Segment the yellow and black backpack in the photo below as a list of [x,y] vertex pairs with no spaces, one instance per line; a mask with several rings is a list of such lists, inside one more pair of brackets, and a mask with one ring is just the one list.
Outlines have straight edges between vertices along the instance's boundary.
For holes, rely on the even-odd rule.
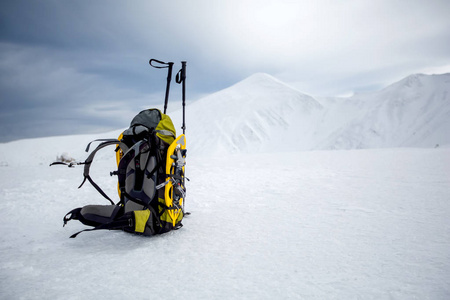
[[[74,209],[65,215],[63,219],[65,226],[69,220],[78,220],[84,224],[93,227],[73,234],[72,239],[82,232],[102,229],[115,230],[122,230],[147,236],[164,233],[181,227],[183,218],[186,193],[185,180],[186,139],[185,134],[184,114],[185,98],[184,94],[185,62],[182,62],[183,66],[177,77],[177,83],[183,82],[183,133],[177,137],[175,128],[169,116],[157,109],[151,109],[143,110],[133,118],[129,127],[116,139],[104,139],[96,140],[88,144],[85,152],[89,152],[90,145],[94,142],[101,142],[89,155],[84,162],[72,163],[67,165],[84,165],[84,179],[80,187],[88,180],[97,191],[110,201],[111,205],[89,205]],[[92,179],[90,175],[90,168],[98,151],[110,145],[115,145],[117,169],[109,174],[118,177],[118,190],[119,200],[116,204]],[[167,106],[168,89],[166,89],[165,111]],[[169,75],[173,63],[166,63],[170,66]]]

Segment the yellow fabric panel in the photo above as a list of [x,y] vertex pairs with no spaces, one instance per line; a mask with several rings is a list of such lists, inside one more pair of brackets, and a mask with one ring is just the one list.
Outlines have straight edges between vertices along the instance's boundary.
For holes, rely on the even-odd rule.
[[147,210],[142,210],[134,211],[135,217],[135,231],[141,233],[143,233],[145,229],[146,224],[150,216],[150,210],[146,209]]
[[[117,152],[116,150],[116,158],[117,166],[119,166],[119,163],[124,154],[122,150],[122,149],[119,148]],[[117,185],[119,198],[121,197],[120,187],[119,186],[119,182]],[[121,141],[123,137],[123,132],[119,135],[118,140]]]
[[166,135],[158,133],[156,134],[159,138],[165,142],[170,145],[174,140],[176,135],[176,130],[171,119],[168,115],[161,113],[161,120],[156,128],[156,131],[160,130],[164,130],[169,131],[173,133],[173,136],[169,135]]
[[[116,158],[117,166],[118,166],[120,161],[124,154],[122,150],[123,149],[119,149],[116,153]],[[123,137],[123,132],[119,135],[118,140],[121,141]],[[119,146],[118,144],[117,146]]]

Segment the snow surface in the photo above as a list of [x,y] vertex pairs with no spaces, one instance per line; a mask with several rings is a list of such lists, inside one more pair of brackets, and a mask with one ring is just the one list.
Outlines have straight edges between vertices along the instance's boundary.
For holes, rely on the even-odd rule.
[[[62,218],[71,209],[88,204],[109,204],[88,184],[77,190],[82,178],[82,167],[47,166],[57,158],[85,160],[85,144],[96,138],[117,137],[120,131],[97,135],[85,135],[32,139],[0,144],[0,198],[2,203],[0,245],[0,299],[374,299],[450,299],[450,150],[448,140],[448,122],[441,115],[448,114],[447,86],[438,82],[448,80],[448,75],[435,78],[414,76],[375,94],[355,96],[348,99],[315,99],[292,89],[265,74],[256,74],[243,82],[192,104],[187,109],[188,177],[186,209],[192,213],[183,220],[184,228],[160,236],[144,237],[116,231],[86,232],[71,240],[68,236],[86,227],[74,220],[62,228]],[[113,148],[99,152],[91,169],[94,180],[111,196],[116,195],[116,178],[108,176],[115,168]],[[403,98],[405,90],[416,96],[419,88],[427,100]],[[366,134],[370,128],[376,130],[383,138]],[[379,149],[319,150],[358,147]],[[174,112],[172,119],[179,123],[179,112]],[[416,123],[410,115],[416,109]]]

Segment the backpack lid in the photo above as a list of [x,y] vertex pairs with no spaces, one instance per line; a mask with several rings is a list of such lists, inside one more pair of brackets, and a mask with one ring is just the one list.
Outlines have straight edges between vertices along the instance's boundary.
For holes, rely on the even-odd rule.
[[156,128],[161,120],[161,113],[159,110],[155,109],[148,109],[142,111],[133,118],[130,124],[130,126],[126,131],[125,129],[124,135],[131,135],[142,132],[145,128],[149,129],[152,128],[156,129]]
[[158,109],[147,109],[142,111],[134,117],[131,122],[130,127],[123,132],[123,136],[127,136],[138,135],[143,132],[151,129],[151,128],[155,129],[157,137],[170,145],[176,137],[176,131],[172,121],[168,115],[164,114]]

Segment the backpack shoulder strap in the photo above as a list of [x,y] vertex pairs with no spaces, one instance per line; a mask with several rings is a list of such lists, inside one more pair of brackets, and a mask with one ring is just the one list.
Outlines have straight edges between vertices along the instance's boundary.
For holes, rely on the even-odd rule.
[[102,143],[98,145],[96,149],[92,151],[84,163],[84,171],[83,173],[84,179],[83,181],[78,188],[82,188],[87,179],[97,191],[114,205],[115,204],[106,194],[92,179],[89,174],[90,170],[90,167],[92,163],[96,153],[101,149],[107,146],[114,145],[120,145],[118,146],[124,149],[128,148],[126,145],[117,139],[99,139],[101,140],[96,140],[89,143],[86,149],[86,152],[89,151],[89,148],[92,142],[99,141],[103,141]]

